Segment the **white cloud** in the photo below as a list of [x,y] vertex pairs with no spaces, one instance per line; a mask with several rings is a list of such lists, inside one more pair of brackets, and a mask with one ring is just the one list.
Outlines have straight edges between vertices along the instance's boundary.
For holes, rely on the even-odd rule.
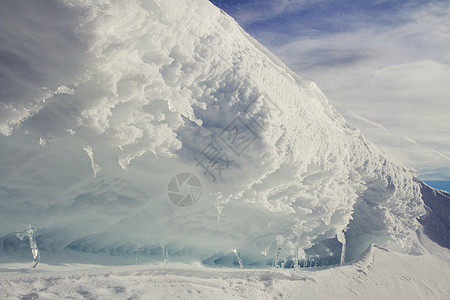
[[349,122],[358,127],[380,148],[398,160],[417,169],[423,179],[450,179],[450,150],[450,18],[450,5],[433,3],[416,9],[394,13],[389,18],[403,20],[400,24],[388,25],[371,23],[363,24],[357,29],[325,35],[291,37],[280,44],[270,44],[270,40],[262,41],[300,75],[315,81]]

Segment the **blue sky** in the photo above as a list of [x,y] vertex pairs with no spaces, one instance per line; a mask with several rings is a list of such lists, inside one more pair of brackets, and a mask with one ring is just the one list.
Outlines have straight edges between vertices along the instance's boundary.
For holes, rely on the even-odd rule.
[[228,13],[248,32],[285,62],[288,66],[302,77],[315,81],[349,122],[358,128],[381,149],[389,154],[393,159],[406,164],[418,170],[424,180],[450,181],[450,3],[446,1],[396,1],[374,0],[370,1],[306,0],[210,0]]

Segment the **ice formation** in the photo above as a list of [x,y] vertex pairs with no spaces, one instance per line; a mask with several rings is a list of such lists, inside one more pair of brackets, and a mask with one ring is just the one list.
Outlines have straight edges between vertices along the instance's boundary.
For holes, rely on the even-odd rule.
[[233,249],[232,251],[235,255],[239,265],[242,270],[244,267],[244,266],[240,253],[237,249]]
[[[0,13],[0,52],[2,58],[0,72],[0,235],[6,239],[26,222],[42,227],[38,237],[42,251],[77,251],[135,257],[139,240],[139,258],[153,257],[157,260],[195,260],[210,264],[227,264],[235,259],[228,249],[238,249],[246,265],[313,265],[312,258],[325,264],[338,264],[356,257],[374,242],[407,253],[420,253],[416,232],[419,225],[416,219],[425,213],[416,171],[390,160],[342,118],[315,84],[299,77],[251,37],[230,17],[205,0],[81,1],[52,1],[39,2],[3,1]],[[191,207],[178,207],[167,196],[168,181],[179,173],[194,174],[201,182],[201,198]]]
[[32,254],[33,259],[33,263],[32,268],[35,268],[38,264],[40,260],[40,254],[35,237],[35,228],[31,227],[31,225],[29,225],[28,229],[25,231],[21,232],[16,235],[22,242],[26,236],[28,238]]
[[101,171],[101,167],[95,163],[94,158],[94,154],[91,146],[86,146],[88,147],[84,147],[83,149],[88,155],[90,159],[91,168],[93,172],[93,177],[95,178],[97,174],[97,173]]

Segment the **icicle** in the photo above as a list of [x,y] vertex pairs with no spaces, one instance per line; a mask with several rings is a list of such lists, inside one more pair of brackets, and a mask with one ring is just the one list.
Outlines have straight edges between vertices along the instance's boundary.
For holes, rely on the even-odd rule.
[[169,263],[169,257],[168,250],[165,246],[164,248],[165,252],[165,257],[164,261],[165,263]]
[[31,225],[29,225],[27,230],[23,232],[17,233],[16,237],[17,236],[22,242],[25,237],[29,237],[30,247],[32,252],[33,260],[33,264],[32,268],[36,267],[40,261],[40,254],[35,238],[35,233],[36,229],[31,227]]
[[342,246],[341,253],[340,265],[342,266],[345,262],[346,243],[346,239],[345,236],[344,231],[343,231],[338,234],[337,233],[337,238],[340,243],[341,241]]
[[98,172],[100,172],[102,168],[97,164],[95,163],[94,158],[94,154],[91,146],[86,146],[88,147],[84,147],[83,149],[88,155],[90,159],[91,163],[91,168],[93,172],[93,177],[95,178]]
[[243,269],[244,265],[243,264],[242,257],[241,259],[240,253],[237,249],[233,249],[232,252],[235,253],[237,259],[241,269]]
[[220,222],[220,219],[222,211],[222,207],[221,209],[217,209],[218,213],[217,214],[217,223],[219,226]]
[[278,268],[278,266],[279,256],[282,250],[282,248],[280,245],[277,251],[276,255],[274,259],[273,267]]
[[138,258],[140,254],[141,250],[139,246],[138,246],[134,252],[136,256],[135,255],[136,262],[136,266],[138,263]]
[[165,246],[166,245],[161,245],[162,250],[163,258],[164,263],[169,263],[169,256],[168,251]]
[[281,235],[277,235],[275,238],[276,242],[278,246],[278,249],[276,255],[274,259],[274,267],[277,268],[278,268],[278,266],[279,256],[282,250],[282,248],[285,242],[285,238]]
[[295,269],[299,269],[298,257],[296,256],[294,259],[293,268]]
[[217,211],[217,221],[219,225],[220,223],[221,215],[224,208],[227,205],[231,198],[231,195],[228,193],[223,193],[219,192],[215,194],[209,194],[215,199],[214,201],[214,205]]
[[299,269],[299,247],[298,238],[297,236],[297,241],[295,245],[295,252],[294,259],[294,263],[293,265],[294,269]]

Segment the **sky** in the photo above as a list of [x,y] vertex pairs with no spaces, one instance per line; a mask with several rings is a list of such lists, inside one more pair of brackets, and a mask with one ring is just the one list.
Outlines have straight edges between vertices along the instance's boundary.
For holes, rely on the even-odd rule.
[[450,1],[441,1],[327,0],[209,0],[229,14],[250,34],[282,60],[290,68],[302,77],[314,81],[348,122],[362,131],[364,135],[395,160],[413,167],[420,173],[420,178],[426,181],[450,181]]

